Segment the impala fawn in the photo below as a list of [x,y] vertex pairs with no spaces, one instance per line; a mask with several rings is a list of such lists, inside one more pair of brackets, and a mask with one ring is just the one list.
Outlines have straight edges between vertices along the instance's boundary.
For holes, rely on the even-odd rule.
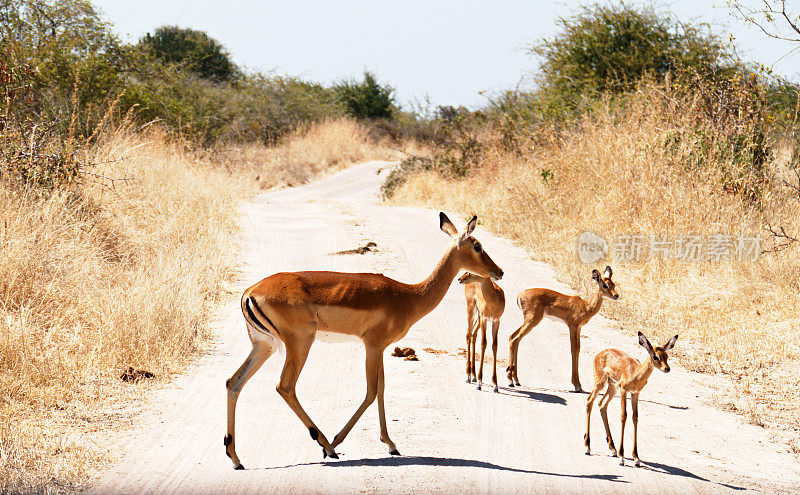
[[507,374],[511,387],[520,385],[517,373],[518,369],[518,350],[521,339],[540,323],[544,315],[566,323],[569,329],[572,364],[572,375],[571,380],[575,392],[582,392],[578,370],[578,364],[580,348],[580,330],[600,309],[604,296],[615,300],[619,297],[612,279],[612,270],[608,265],[602,274],[596,269],[592,271],[592,278],[598,283],[598,289],[588,301],[578,296],[570,296],[548,289],[534,288],[523,291],[518,295],[517,303],[524,315],[524,323],[509,337],[509,363]]
[[[654,367],[666,373],[670,371],[667,352],[673,348],[678,338],[677,334],[661,347],[654,348],[643,334],[638,332],[639,344],[647,350],[649,357],[643,364],[618,349],[607,349],[598,353],[594,359],[594,388],[588,398],[586,407],[587,427],[584,438],[586,449],[586,454],[590,456],[590,419],[592,406],[602,388],[608,383],[605,395],[598,405],[605,428],[608,445],[613,455],[620,457],[620,465],[624,465],[624,433],[627,416],[626,403],[627,394],[631,393],[631,401],[633,428],[633,457],[636,467],[640,466],[637,447],[638,419],[638,404],[639,394],[645,386]],[[607,411],[609,403],[616,395],[617,389],[620,389],[621,399],[621,431],[618,452],[615,448],[608,422]]]
[[504,291],[494,282],[488,278],[466,272],[459,279],[459,283],[465,284],[465,295],[467,303],[467,317],[468,323],[466,336],[467,346],[467,383],[471,383],[476,378],[475,371],[475,347],[478,327],[480,327],[481,335],[481,347],[480,362],[477,377],[477,390],[481,389],[482,383],[484,358],[487,341],[486,335],[487,323],[492,322],[492,337],[493,369],[492,382],[494,386],[494,392],[499,392],[497,377],[497,355],[499,320],[504,311],[505,302]]

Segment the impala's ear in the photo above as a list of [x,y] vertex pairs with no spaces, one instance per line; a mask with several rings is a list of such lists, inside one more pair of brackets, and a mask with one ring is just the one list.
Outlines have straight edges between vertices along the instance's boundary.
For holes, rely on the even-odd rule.
[[477,224],[477,216],[473,216],[472,218],[467,224],[463,233],[462,234],[462,238],[466,238],[472,234]]
[[653,350],[652,346],[646,336],[645,336],[640,332],[638,332],[639,344],[647,350],[649,354],[653,355]]
[[447,215],[440,211],[440,229],[452,237],[457,235],[458,233],[457,229],[447,216]]
[[591,274],[593,280],[599,281],[600,276],[600,272],[596,269],[594,269]]
[[613,274],[612,270],[610,266],[607,266],[604,271],[603,274],[603,278],[611,278]]
[[667,351],[671,350],[674,346],[678,338],[678,335],[676,335],[670,339],[663,347],[664,350]]

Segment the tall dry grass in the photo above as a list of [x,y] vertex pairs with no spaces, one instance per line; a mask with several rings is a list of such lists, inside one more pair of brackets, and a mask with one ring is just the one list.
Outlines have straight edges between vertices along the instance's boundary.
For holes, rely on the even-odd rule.
[[207,322],[227,280],[233,278],[237,203],[248,196],[249,187],[216,168],[189,160],[180,146],[167,144],[156,133],[145,138],[122,132],[92,151],[92,161],[103,164],[90,170],[95,181],[45,198],[29,191],[3,187],[0,199],[3,232],[0,248],[0,428],[0,491],[50,491],[80,479],[99,457],[87,433],[108,414],[103,409],[123,392],[120,374],[128,366],[148,370],[161,379],[180,367],[209,331]]
[[[602,107],[588,116],[575,128],[548,139],[524,143],[522,153],[508,152],[494,146],[485,153],[483,167],[465,180],[448,180],[432,171],[413,175],[395,192],[394,202],[434,205],[477,214],[489,228],[519,241],[538,258],[553,264],[564,280],[581,292],[590,290],[589,267],[577,261],[575,240],[582,230],[594,230],[609,239],[628,234],[761,234],[765,220],[786,227],[788,232],[800,233],[800,201],[794,192],[773,181],[756,182],[760,194],[754,201],[723,185],[737,165],[712,154],[707,155],[709,167],[687,167],[692,150],[664,146],[677,131],[689,134],[697,129],[696,112],[682,105],[663,105],[663,95],[645,91],[634,98],[624,113]],[[678,332],[681,336],[675,354],[682,365],[694,371],[723,375],[720,401],[748,416],[753,422],[777,424],[798,432],[800,421],[800,264],[796,247],[776,254],[765,254],[756,262],[692,263],[660,259],[624,264],[610,260],[622,298],[602,308],[629,334],[641,329],[661,341]],[[766,165],[767,176],[790,176],[779,152]]]
[[292,186],[302,184],[322,174],[342,169],[349,165],[370,160],[392,159],[397,157],[397,153],[389,148],[386,143],[376,143],[370,136],[364,125],[354,120],[344,118],[333,120],[328,120],[294,131],[278,146],[268,149],[259,144],[223,146],[215,152],[215,159],[225,164],[233,174],[252,176],[262,190],[277,186]]

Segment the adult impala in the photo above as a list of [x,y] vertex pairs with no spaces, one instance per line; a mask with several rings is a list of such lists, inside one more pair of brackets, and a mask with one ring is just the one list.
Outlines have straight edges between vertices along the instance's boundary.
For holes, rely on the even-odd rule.
[[467,319],[468,323],[466,336],[467,346],[467,382],[470,383],[476,379],[475,367],[476,343],[477,334],[479,327],[481,332],[481,344],[480,363],[477,375],[477,389],[480,390],[482,385],[484,357],[487,341],[486,334],[487,326],[491,321],[492,327],[492,338],[493,368],[492,381],[495,393],[499,391],[497,377],[497,356],[499,321],[504,311],[505,303],[504,291],[493,281],[487,278],[468,272],[459,277],[459,283],[465,284],[465,296],[467,304]]
[[578,370],[578,365],[580,350],[580,329],[600,310],[604,296],[615,300],[619,297],[612,279],[612,270],[608,265],[602,274],[596,269],[592,271],[592,278],[598,285],[597,291],[587,301],[578,296],[566,295],[549,289],[535,288],[525,290],[518,295],[517,303],[524,315],[524,323],[509,337],[509,363],[507,374],[511,386],[519,386],[518,371],[518,350],[521,339],[540,323],[544,315],[566,323],[569,329],[572,365],[572,374],[571,381],[575,392],[582,392]]
[[[620,456],[620,465],[624,465],[624,433],[627,416],[626,403],[627,393],[631,394],[632,419],[634,428],[633,457],[636,467],[640,466],[637,444],[638,428],[638,404],[639,394],[646,384],[654,368],[666,373],[670,371],[667,352],[673,348],[678,338],[677,334],[661,347],[653,347],[645,336],[640,331],[638,334],[639,344],[647,350],[649,358],[641,363],[620,350],[614,349],[607,349],[597,354],[594,360],[594,387],[588,398],[586,407],[587,427],[584,438],[586,449],[586,454],[590,456],[590,419],[592,406],[599,393],[607,383],[608,387],[599,406],[606,433],[607,442],[613,456]],[[607,417],[607,410],[609,403],[614,397],[619,388],[621,396],[621,429],[619,451],[615,448]]]
[[[242,308],[253,349],[242,365],[227,382],[227,433],[224,439],[226,450],[236,469],[244,469],[235,451],[235,409],[238,396],[243,386],[282,342],[286,349],[286,359],[276,390],[308,429],[312,438],[323,447],[323,457],[339,458],[333,449],[341,443],[367,408],[377,397],[380,423],[380,438],[388,447],[391,455],[400,455],[388,434],[384,406],[384,380],[383,353],[386,347],[404,337],[412,325],[435,308],[440,302],[459,271],[464,270],[494,279],[500,279],[503,273],[471,235],[477,223],[477,217],[472,217],[461,235],[444,213],[440,213],[440,228],[453,239],[431,274],[419,284],[405,284],[379,274],[326,272],[322,271],[278,273],[264,279],[246,290],[242,297]],[[300,405],[295,392],[295,386],[318,330],[356,336],[362,340],[366,349],[366,397],[348,422],[330,443]]]

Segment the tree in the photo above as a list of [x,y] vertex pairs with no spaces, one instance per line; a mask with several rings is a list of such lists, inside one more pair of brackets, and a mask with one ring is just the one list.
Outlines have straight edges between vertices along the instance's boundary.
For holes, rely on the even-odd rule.
[[729,5],[733,10],[733,16],[757,27],[765,34],[770,37],[800,44],[800,17],[796,11],[787,10],[786,0],[761,0],[758,7],[751,7],[739,0],[729,0]]
[[201,31],[173,26],[163,26],[155,30],[155,34],[148,33],[140,40],[139,44],[157,58],[167,63],[178,64],[187,70],[202,78],[217,82],[229,81],[238,70],[226,49],[216,40]]
[[590,95],[605,92],[625,92],[634,89],[643,77],[650,76],[661,82],[669,73],[675,75],[686,72],[710,74],[722,68],[732,56],[720,40],[708,32],[706,25],[695,25],[680,23],[647,7],[642,10],[623,4],[609,6],[597,4],[583,9],[572,18],[560,18],[561,32],[551,39],[544,39],[530,47],[531,53],[542,58],[541,69],[542,84],[556,90],[563,95]]
[[347,114],[360,119],[388,119],[392,117],[394,99],[393,94],[395,89],[388,85],[381,86],[371,72],[365,70],[363,81],[359,82],[352,80],[343,82],[335,86],[334,88]]

